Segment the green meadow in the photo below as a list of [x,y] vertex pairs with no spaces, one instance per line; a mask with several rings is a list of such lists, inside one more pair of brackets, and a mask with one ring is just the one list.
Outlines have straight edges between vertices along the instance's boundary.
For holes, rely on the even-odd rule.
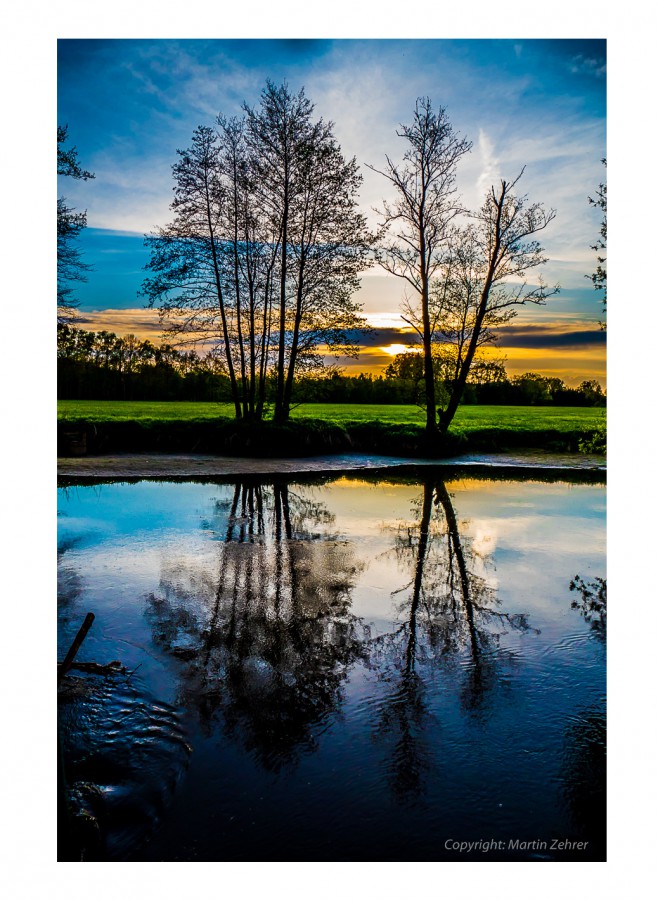
[[[605,411],[600,408],[582,407],[480,406],[462,406],[457,413],[451,430],[456,434],[485,429],[559,431],[590,430],[605,420]],[[76,421],[97,422],[126,421],[176,421],[209,420],[234,417],[231,403],[119,401],[80,401],[58,400],[58,419],[72,423]],[[415,405],[328,404],[300,404],[292,410],[292,418],[321,420],[337,424],[378,422],[395,425],[424,425],[424,411]]]

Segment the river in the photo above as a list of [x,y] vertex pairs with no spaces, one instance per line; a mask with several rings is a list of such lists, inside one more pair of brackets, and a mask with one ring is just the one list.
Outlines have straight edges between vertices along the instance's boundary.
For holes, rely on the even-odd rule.
[[58,659],[62,659],[87,612],[96,617],[75,663],[120,664],[97,674],[73,667],[59,690],[60,743],[69,813],[60,826],[60,858],[127,860],[605,860],[605,593],[605,508],[605,487],[597,474],[486,475],[427,467],[411,473],[252,476],[219,480],[70,481],[59,490],[59,546]]

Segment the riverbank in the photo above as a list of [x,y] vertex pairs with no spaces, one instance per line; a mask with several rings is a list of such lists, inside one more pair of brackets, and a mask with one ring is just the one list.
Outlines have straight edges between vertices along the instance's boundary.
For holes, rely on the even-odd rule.
[[58,459],[58,474],[60,478],[88,479],[109,478],[225,478],[237,476],[265,476],[299,474],[327,474],[365,471],[374,472],[432,466],[445,470],[464,468],[470,470],[490,469],[500,473],[518,471],[528,474],[538,471],[546,473],[594,473],[605,474],[605,457],[592,455],[527,450],[515,453],[471,453],[439,459],[434,459],[368,454],[344,454],[322,455],[288,459],[268,459],[252,457],[218,456],[183,454],[124,454],[62,458]]
[[57,429],[58,455],[62,457],[136,453],[217,455],[235,457],[284,458],[356,453],[436,459],[479,453],[517,452],[529,449],[560,453],[577,453],[583,444],[602,432],[601,420],[592,420],[591,424],[560,419],[549,422],[543,417],[511,418],[509,412],[502,408],[498,419],[490,412],[486,423],[428,437],[423,427],[417,424],[379,420],[338,422],[315,419],[292,420],[284,424],[226,419],[77,419],[59,418]]

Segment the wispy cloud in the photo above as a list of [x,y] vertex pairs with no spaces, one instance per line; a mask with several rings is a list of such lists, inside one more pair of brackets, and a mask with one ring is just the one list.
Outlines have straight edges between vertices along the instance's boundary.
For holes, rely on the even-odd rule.
[[477,154],[479,158],[480,174],[477,180],[477,188],[479,196],[484,197],[489,189],[491,185],[497,185],[501,177],[500,161],[494,151],[494,146],[492,141],[482,127],[479,132],[477,147]]
[[573,58],[569,68],[572,74],[583,74],[592,76],[596,78],[604,78],[607,70],[606,64],[599,59],[586,57],[580,54]]
[[162,329],[157,311],[149,309],[105,309],[98,311],[87,311],[79,315],[79,325],[87,330],[94,331],[107,330],[122,336],[129,334],[134,334],[142,340],[147,339],[159,343],[162,333]]

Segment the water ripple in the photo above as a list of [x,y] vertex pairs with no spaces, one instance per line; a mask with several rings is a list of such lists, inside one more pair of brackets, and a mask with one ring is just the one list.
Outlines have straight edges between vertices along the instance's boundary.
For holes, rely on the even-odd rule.
[[[177,710],[151,697],[141,689],[138,682],[112,679],[69,679],[68,689],[60,699],[60,737],[64,759],[67,794],[73,817],[72,852],[87,859],[125,859],[149,837],[169,803],[188,762],[190,750]],[[85,829],[78,827],[80,823],[88,823]]]

